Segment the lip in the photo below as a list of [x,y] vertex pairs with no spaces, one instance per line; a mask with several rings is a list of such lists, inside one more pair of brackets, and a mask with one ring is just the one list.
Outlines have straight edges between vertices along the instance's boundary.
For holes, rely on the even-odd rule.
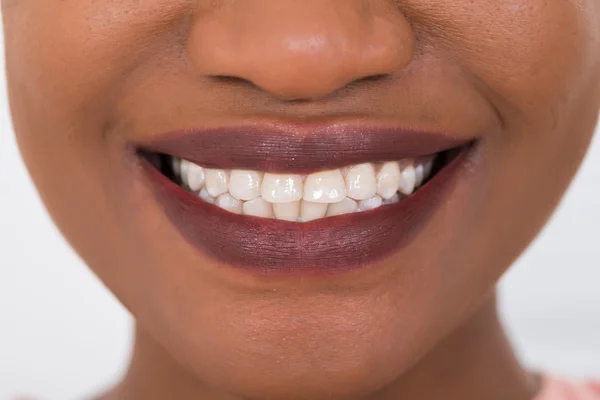
[[298,223],[233,214],[208,203],[178,186],[159,171],[145,158],[139,157],[143,173],[165,214],[187,242],[201,253],[225,265],[260,274],[313,275],[340,273],[366,267],[399,251],[415,239],[447,196],[466,165],[474,148],[474,139],[459,139],[450,135],[387,128],[381,129],[334,125],[319,127],[302,126],[287,130],[280,125],[222,128],[203,131],[181,131],[165,135],[152,142],[135,147],[139,150],[156,152],[187,159],[204,167],[243,168],[273,172],[303,172],[340,167],[360,162],[396,160],[432,154],[461,147],[460,153],[415,193],[399,202],[370,211],[320,219],[304,223]]
[[447,133],[436,133],[415,129],[399,129],[395,127],[348,123],[322,124],[315,122],[307,122],[300,124],[272,123],[268,124],[251,124],[234,127],[224,127],[202,130],[182,130],[160,135],[159,138],[139,145],[141,149],[185,159],[208,168],[223,169],[249,169],[267,172],[294,173],[309,173],[321,169],[332,169],[359,163],[396,160],[434,154],[446,150],[459,147],[471,142],[475,138],[459,138]]

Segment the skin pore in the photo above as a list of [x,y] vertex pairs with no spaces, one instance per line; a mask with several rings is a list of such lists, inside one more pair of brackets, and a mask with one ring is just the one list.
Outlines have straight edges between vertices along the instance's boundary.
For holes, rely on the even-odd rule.
[[[560,200],[584,156],[595,127],[600,103],[600,0],[200,0],[2,0],[8,86],[15,132],[28,169],[52,218],[70,244],[137,319],[136,344],[128,374],[102,399],[448,399],[527,400],[535,396],[537,379],[525,371],[515,359],[496,315],[494,284],[542,228]],[[409,245],[371,266],[332,276],[263,276],[229,267],[190,246],[170,222],[152,192],[131,146],[171,131],[266,121],[335,123],[347,121],[383,122],[409,128],[446,132],[458,138],[478,139],[469,164],[444,201]]]

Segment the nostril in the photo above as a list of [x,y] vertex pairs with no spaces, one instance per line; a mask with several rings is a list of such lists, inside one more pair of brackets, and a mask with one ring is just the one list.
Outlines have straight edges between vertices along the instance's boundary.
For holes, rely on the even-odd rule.
[[351,82],[351,84],[355,84],[366,83],[382,81],[390,76],[390,74],[375,74],[373,75],[364,77]]
[[208,75],[208,77],[225,84],[231,83],[234,84],[242,84],[253,85],[253,83],[249,80],[241,77],[230,75],[224,75],[214,74],[212,75]]
[[[386,79],[390,77],[390,74],[376,74],[367,76],[351,81],[344,85],[337,85],[338,87],[333,90],[329,90],[321,96],[306,96],[281,93],[272,93],[282,100],[293,103],[300,103],[312,101],[320,97],[332,94],[341,89],[359,86],[362,84],[375,83]],[[265,87],[259,85],[252,80],[237,76],[229,75],[211,74],[213,75],[207,75],[207,77],[223,85],[230,85],[252,87],[265,92]]]
[[227,86],[240,88],[253,89],[260,92],[265,92],[275,96],[280,100],[290,103],[299,103],[311,101],[314,99],[312,98],[304,98],[292,96],[287,96],[282,93],[274,93],[269,90],[265,90],[265,87],[260,86],[254,81],[241,77],[230,75],[222,75],[214,74],[207,77],[224,87]]

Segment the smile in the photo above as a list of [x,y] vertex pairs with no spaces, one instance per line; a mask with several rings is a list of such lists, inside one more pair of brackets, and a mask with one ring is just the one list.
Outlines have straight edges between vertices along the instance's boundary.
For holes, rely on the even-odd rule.
[[161,168],[166,175],[173,174],[174,181],[186,190],[199,196],[202,200],[235,214],[297,222],[308,222],[323,218],[376,209],[384,205],[393,204],[411,195],[425,183],[432,173],[435,157],[431,156],[420,159],[386,162],[378,164],[364,163],[339,169],[317,172],[309,175],[289,174],[277,174],[248,170],[229,170],[207,169],[182,159],[170,157],[169,162],[171,169]]
[[473,140],[458,139],[447,135],[390,128],[340,125],[320,126],[265,125],[201,131],[186,131],[167,134],[152,142],[134,146],[158,201],[173,224],[187,241],[200,251],[226,264],[264,273],[327,273],[364,267],[400,249],[413,239],[447,194],[472,148]]

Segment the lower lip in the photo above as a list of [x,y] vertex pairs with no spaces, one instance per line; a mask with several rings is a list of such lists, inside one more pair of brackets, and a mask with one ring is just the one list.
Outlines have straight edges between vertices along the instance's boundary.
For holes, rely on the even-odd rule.
[[469,146],[433,177],[430,181],[411,196],[395,204],[383,206],[375,210],[321,219],[305,223],[298,223],[251,217],[230,213],[206,202],[176,185],[146,161],[142,159],[142,167],[148,178],[157,199],[167,216],[188,243],[204,254],[224,264],[258,274],[281,275],[319,275],[339,273],[367,267],[400,250],[412,242],[451,192],[454,183],[464,170],[474,146]]

